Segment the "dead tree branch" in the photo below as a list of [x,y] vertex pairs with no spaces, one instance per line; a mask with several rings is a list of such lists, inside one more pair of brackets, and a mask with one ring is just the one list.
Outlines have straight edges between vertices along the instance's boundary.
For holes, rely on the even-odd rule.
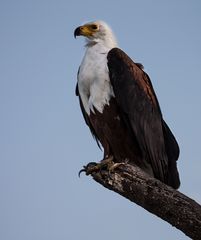
[[104,171],[96,172],[91,174],[93,179],[105,187],[120,194],[120,195],[139,205],[148,211],[156,215],[182,231],[184,233],[191,238],[195,240],[201,240],[201,206],[192,199],[188,197],[176,190],[151,177],[145,173],[137,167],[132,166],[127,164],[117,167],[112,174],[105,170]]

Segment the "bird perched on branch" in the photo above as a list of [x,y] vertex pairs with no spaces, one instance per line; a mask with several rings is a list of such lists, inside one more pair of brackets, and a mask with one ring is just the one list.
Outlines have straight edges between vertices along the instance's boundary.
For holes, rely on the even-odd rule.
[[[144,71],[142,65],[131,60],[126,53],[119,49],[114,35],[110,27],[104,21],[94,21],[75,28],[74,36],[84,36],[86,39],[86,49],[85,54],[78,71],[78,80],[76,88],[76,94],[79,98],[80,106],[86,123],[90,129],[99,146],[101,144],[104,150],[104,156],[102,161],[91,168],[95,172],[103,166],[111,164],[116,165],[126,162],[136,165],[149,174],[176,189],[180,184],[179,176],[177,168],[177,160],[179,156],[179,147],[175,138],[162,116],[159,104],[149,77]],[[89,173],[87,166],[84,170]]]

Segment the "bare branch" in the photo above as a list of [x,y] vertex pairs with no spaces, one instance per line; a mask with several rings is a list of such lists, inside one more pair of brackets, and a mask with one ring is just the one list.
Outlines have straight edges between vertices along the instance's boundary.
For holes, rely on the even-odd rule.
[[128,164],[125,164],[115,169],[114,172],[110,173],[107,171],[94,172],[91,174],[94,180],[98,182],[105,187],[120,194],[122,196],[139,205],[148,211],[156,215],[182,231],[184,233],[191,238],[197,240],[201,240],[201,206],[192,199],[188,197],[176,190],[164,184],[158,180],[149,176],[145,173],[139,168]]

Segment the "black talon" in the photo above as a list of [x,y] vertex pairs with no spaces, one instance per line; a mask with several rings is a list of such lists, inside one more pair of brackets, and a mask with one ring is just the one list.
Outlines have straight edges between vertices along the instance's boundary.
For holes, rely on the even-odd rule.
[[80,174],[83,172],[86,172],[85,166],[83,166],[83,167],[78,173],[79,178],[80,178]]

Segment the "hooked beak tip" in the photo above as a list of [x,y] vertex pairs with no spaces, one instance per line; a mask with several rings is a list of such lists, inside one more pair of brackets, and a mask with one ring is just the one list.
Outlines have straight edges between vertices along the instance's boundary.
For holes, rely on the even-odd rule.
[[75,38],[80,35],[80,27],[77,27],[74,32],[74,38]]

